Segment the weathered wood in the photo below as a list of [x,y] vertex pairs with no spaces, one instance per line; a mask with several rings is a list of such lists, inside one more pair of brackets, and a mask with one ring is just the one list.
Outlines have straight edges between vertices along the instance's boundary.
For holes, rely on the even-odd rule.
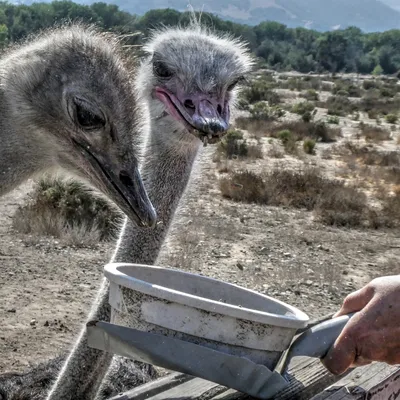
[[137,400],[148,399],[149,397],[165,391],[171,388],[179,385],[195,378],[181,373],[171,373],[171,374],[151,382],[149,382],[131,390],[111,398],[108,400],[128,400],[133,399]]
[[146,398],[149,400],[161,400],[172,399],[176,400],[191,399],[199,399],[203,400],[210,399],[219,394],[227,390],[227,388],[222,387],[211,382],[197,378],[187,382],[151,397]]
[[394,400],[400,397],[400,367],[391,366],[381,363],[376,363],[355,369],[344,378],[327,388],[321,393],[314,396],[311,400]]
[[[395,400],[400,399],[400,368],[378,363],[355,369],[344,377],[334,376],[328,373],[319,360],[300,357],[290,366],[289,373],[290,377],[288,387],[283,391],[275,396],[274,400],[302,399],[321,400]],[[134,389],[111,400],[200,400],[241,400],[250,399],[250,397],[219,385],[198,378],[188,377],[186,381],[182,382],[183,374],[174,374]]]
[[[275,397],[276,400],[293,399],[308,399],[336,380],[341,379],[329,373],[322,365],[319,360],[302,357],[295,358],[288,371],[289,383],[287,388]],[[200,400],[213,399],[217,392],[219,396],[218,399],[225,400],[244,399],[248,399],[249,396],[228,389],[216,384],[197,378],[195,378],[183,384],[171,385],[170,389],[160,392],[154,396],[154,392],[145,397],[141,386],[123,395],[126,397],[114,398],[114,400],[129,400],[133,399],[138,400],[141,395],[140,399],[145,398],[149,400],[185,399]],[[153,390],[150,383],[147,390]],[[159,386],[156,380],[153,384]]]
[[[308,357],[298,357],[292,361],[287,374],[288,382],[287,388],[275,395],[274,400],[287,400],[291,399],[296,400],[308,400],[315,394],[321,391],[328,385],[340,379],[340,378],[329,373],[323,366],[319,360],[307,358]],[[241,400],[250,399],[249,396],[237,392],[234,394],[227,394],[226,397],[222,396],[219,398],[222,400]]]

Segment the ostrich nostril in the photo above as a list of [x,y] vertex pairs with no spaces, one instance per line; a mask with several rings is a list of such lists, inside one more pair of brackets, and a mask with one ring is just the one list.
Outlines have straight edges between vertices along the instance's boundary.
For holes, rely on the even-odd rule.
[[119,178],[121,182],[124,186],[131,187],[133,186],[133,182],[131,178],[126,171],[121,171],[119,175]]
[[222,115],[222,106],[219,104],[218,103],[217,110],[218,114],[221,115]]

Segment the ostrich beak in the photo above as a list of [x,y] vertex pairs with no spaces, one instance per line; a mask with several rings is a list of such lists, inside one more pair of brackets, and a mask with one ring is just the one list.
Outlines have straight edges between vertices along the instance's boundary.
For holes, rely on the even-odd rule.
[[97,186],[106,188],[107,193],[116,204],[127,216],[130,219],[140,227],[155,227],[157,216],[143,183],[138,167],[135,165],[130,173],[117,167],[96,153],[90,146],[82,144],[74,139],[75,144],[79,147],[82,153],[94,171],[95,181],[99,182]]
[[222,106],[216,101],[214,99],[202,98],[202,96],[194,96],[193,100],[189,99],[185,100],[184,105],[185,107],[193,110],[192,121],[193,126],[198,130],[205,133],[213,135],[219,135],[219,134],[227,131],[229,127],[229,107],[226,105],[227,110],[224,110]]
[[120,171],[117,179],[111,181],[116,190],[120,192],[121,203],[120,207],[138,226],[147,227],[155,227],[157,217],[156,212],[149,198],[145,188],[139,171],[136,166],[133,173],[129,174],[125,171]]
[[205,137],[214,141],[218,141],[229,128],[230,114],[229,106],[228,102],[217,99],[211,96],[200,93],[189,95],[180,94],[175,95],[164,88],[157,87],[155,92],[158,99],[163,102],[171,116],[184,123],[190,132],[194,134],[201,139]]

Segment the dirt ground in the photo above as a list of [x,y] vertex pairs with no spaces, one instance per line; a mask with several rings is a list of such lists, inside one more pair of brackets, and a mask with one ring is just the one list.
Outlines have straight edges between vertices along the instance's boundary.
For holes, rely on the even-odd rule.
[[[306,211],[235,203],[222,198],[218,186],[218,172],[212,157],[216,148],[209,146],[204,151],[189,190],[178,213],[178,217],[158,264],[177,267],[238,284],[275,297],[301,309],[312,318],[336,311],[345,296],[377,276],[400,272],[400,236],[397,230],[363,230],[330,228],[313,221],[312,213]],[[67,350],[76,338],[85,319],[102,277],[102,267],[110,258],[113,244],[100,244],[94,248],[74,248],[65,246],[56,239],[18,234],[12,230],[12,217],[18,205],[23,203],[31,188],[31,182],[0,200],[0,373],[8,371],[22,371],[32,363],[43,361]],[[318,155],[300,160],[287,156],[283,159],[268,159],[247,161],[246,168],[259,170],[273,168],[298,168],[305,164],[312,164],[328,175],[336,176],[341,167],[338,160],[325,160],[320,157],[325,145],[320,145]],[[350,137],[354,134],[351,121],[345,120],[342,126],[345,136]],[[263,146],[269,147],[266,137]]]

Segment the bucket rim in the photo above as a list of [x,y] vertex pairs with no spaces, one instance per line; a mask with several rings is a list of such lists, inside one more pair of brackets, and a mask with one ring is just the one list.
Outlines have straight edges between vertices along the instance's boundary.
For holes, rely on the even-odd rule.
[[[177,303],[212,313],[217,313],[239,319],[280,327],[294,329],[300,329],[306,327],[309,321],[309,317],[301,310],[282,301],[241,286],[213,278],[176,269],[157,266],[131,263],[108,263],[104,268],[104,274],[109,281],[126,288],[154,297],[159,298],[163,300]],[[276,314],[239,306],[207,298],[194,295],[181,291],[173,289],[136,278],[120,270],[122,267],[143,268],[153,270],[160,270],[167,271],[184,276],[188,276],[195,277],[203,281],[211,281],[238,289],[245,292],[261,297],[265,301],[274,303],[282,308],[287,310],[288,315]]]

